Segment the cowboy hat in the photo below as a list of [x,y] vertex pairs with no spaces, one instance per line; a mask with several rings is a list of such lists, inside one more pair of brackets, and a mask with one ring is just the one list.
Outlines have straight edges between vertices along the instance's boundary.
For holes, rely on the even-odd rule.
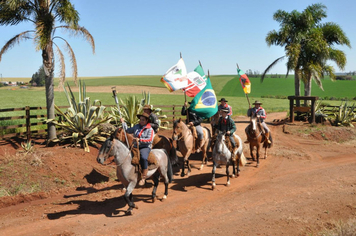
[[254,105],[258,104],[262,105],[262,103],[257,100],[252,104]]
[[152,106],[147,104],[143,106],[143,110],[148,109],[152,111]]
[[221,98],[218,102],[223,102],[221,101],[228,102],[228,101],[224,99],[226,98]]
[[141,116],[145,117],[148,121],[149,122],[150,121],[149,116],[147,113],[141,113],[143,114],[138,114],[137,117],[139,120]]

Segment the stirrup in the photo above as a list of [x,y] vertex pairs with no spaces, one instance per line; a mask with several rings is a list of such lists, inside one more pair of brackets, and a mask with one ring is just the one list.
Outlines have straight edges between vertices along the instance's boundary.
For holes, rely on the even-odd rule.
[[247,140],[243,142],[246,144],[250,142]]
[[145,179],[141,179],[138,184],[140,185],[138,186],[144,186],[145,184]]

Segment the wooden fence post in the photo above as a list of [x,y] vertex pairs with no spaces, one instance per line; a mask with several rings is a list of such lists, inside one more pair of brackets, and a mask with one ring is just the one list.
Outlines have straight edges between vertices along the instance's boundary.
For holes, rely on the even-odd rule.
[[30,107],[28,106],[25,107],[26,119],[26,131],[27,141],[28,143],[31,139],[31,130],[30,115]]

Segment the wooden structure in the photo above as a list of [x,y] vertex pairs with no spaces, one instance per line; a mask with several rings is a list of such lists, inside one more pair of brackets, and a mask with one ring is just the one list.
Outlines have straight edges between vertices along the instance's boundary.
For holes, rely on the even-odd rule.
[[[315,101],[318,100],[318,97],[312,96],[288,96],[288,97],[290,104],[290,122],[294,122],[294,113],[307,113],[308,117],[310,113],[311,121],[310,123],[315,123]],[[295,106],[294,101],[311,101],[311,106],[301,106],[299,107]]]

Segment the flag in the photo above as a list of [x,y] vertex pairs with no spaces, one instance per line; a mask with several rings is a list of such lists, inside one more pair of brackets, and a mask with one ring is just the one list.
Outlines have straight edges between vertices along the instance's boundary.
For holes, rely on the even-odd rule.
[[168,89],[171,92],[184,88],[188,86],[188,83],[187,72],[185,64],[182,58],[181,57],[177,64],[173,66],[165,73],[161,79],[161,81]]
[[237,74],[239,75],[239,79],[242,86],[243,90],[245,94],[249,94],[251,91],[251,83],[249,79],[245,73],[241,70],[237,68]]
[[199,92],[193,99],[190,105],[189,110],[193,111],[194,112],[200,117],[204,119],[210,118],[212,116],[217,113],[218,109],[218,105],[216,96],[211,84],[209,76],[206,81],[206,85],[204,89]]
[[202,68],[199,64],[194,70],[194,71],[187,74],[188,82],[188,83],[187,87],[183,88],[183,91],[185,91],[186,95],[190,97],[195,97],[206,85],[206,77]]

